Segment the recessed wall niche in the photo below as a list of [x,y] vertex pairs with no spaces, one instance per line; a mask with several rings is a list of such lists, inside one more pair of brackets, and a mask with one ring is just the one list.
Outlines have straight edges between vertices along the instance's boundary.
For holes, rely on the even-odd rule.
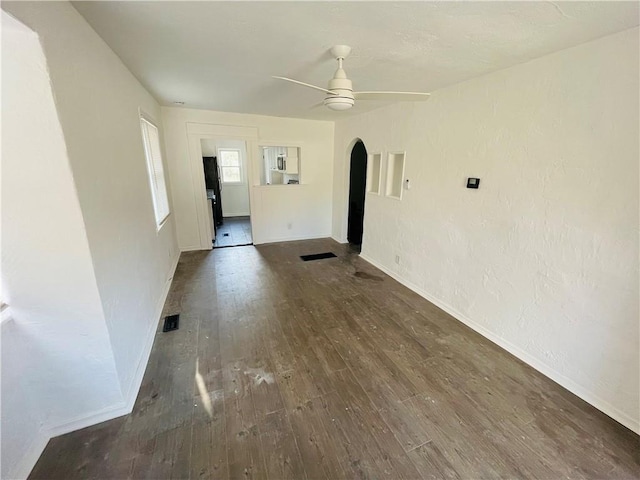
[[387,177],[385,195],[388,197],[400,200],[402,196],[405,159],[405,152],[391,152],[388,154],[387,165]]
[[382,165],[381,160],[381,154],[379,153],[368,154],[367,188],[367,192],[378,195],[380,194],[381,186],[381,169]]

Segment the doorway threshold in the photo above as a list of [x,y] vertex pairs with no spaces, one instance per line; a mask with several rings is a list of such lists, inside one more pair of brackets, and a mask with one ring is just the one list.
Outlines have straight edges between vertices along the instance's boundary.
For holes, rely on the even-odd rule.
[[232,248],[237,247],[249,246],[253,246],[255,244],[251,243],[243,243],[245,244],[229,245],[215,246],[211,247],[215,250],[216,249]]
[[359,244],[349,243],[348,246],[349,253],[353,253],[360,254],[361,252],[361,244]]

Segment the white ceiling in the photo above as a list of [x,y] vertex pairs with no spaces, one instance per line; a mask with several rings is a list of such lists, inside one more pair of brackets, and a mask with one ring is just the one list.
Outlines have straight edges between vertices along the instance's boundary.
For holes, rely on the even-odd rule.
[[354,48],[344,65],[357,90],[391,90],[430,91],[638,25],[639,2],[217,2],[189,2],[93,1],[73,4],[137,77],[164,106],[184,100],[185,107],[303,118],[334,119],[379,107],[382,103],[361,101],[349,112],[331,112],[324,108],[310,108],[323,99],[323,93],[273,79],[271,75],[280,75],[323,86],[332,76],[337,64],[327,51],[332,45],[344,43]]

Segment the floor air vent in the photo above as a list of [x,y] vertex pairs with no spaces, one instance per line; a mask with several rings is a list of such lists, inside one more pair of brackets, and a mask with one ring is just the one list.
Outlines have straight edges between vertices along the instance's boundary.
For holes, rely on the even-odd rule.
[[337,257],[334,253],[330,252],[326,252],[322,253],[307,255],[303,255],[299,257],[304,261],[308,261],[324,259]]
[[162,332],[167,332],[175,330],[177,330],[179,326],[179,314],[175,314],[177,315],[172,315],[165,317],[164,322],[163,328]]

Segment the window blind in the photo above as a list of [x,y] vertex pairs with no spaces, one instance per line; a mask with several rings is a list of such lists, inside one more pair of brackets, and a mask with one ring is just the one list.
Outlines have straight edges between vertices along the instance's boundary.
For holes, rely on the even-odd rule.
[[159,228],[170,213],[161,151],[160,144],[159,133],[157,127],[144,118],[141,118],[141,124],[150,183],[156,223]]

